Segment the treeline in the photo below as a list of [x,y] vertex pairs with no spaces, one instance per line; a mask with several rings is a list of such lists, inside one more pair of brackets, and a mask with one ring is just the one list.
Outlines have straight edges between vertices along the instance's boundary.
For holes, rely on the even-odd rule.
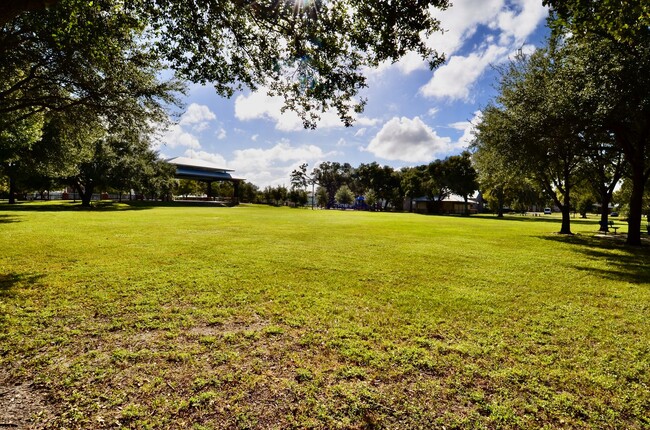
[[402,210],[404,199],[409,198],[427,197],[436,202],[441,202],[451,194],[455,194],[464,198],[465,202],[478,190],[477,173],[472,164],[470,152],[463,152],[462,154],[452,156],[423,165],[412,167],[407,167],[397,170],[389,166],[382,166],[375,162],[354,167],[348,163],[324,162],[315,167],[308,173],[308,164],[303,164],[290,175],[291,187],[290,192],[304,191],[310,188],[315,192],[316,203],[321,207],[330,208],[336,205],[352,205],[356,197],[363,196],[363,203],[370,208],[381,210]]
[[80,195],[84,205],[89,205],[92,194],[101,191],[134,192],[156,198],[163,198],[171,193],[173,168],[160,160],[152,148],[152,136],[169,121],[169,109],[179,105],[178,96],[185,87],[176,79],[162,80],[163,59],[142,40],[147,26],[125,10],[118,7],[103,10],[95,3],[68,2],[41,13],[25,13],[3,26],[0,35],[0,178],[8,177],[6,195],[13,204],[16,194],[70,186]]
[[[519,55],[501,70],[498,96],[484,109],[473,146],[474,158],[483,192],[501,208],[528,184],[538,187],[563,213],[560,233],[571,234],[570,213],[579,202],[590,198],[607,208],[622,180],[627,196],[628,244],[640,245],[641,222],[644,208],[644,194],[650,174],[650,29],[637,23],[620,22],[610,16],[572,16],[572,7],[565,8],[562,2],[550,1],[559,8],[552,25],[554,32],[547,45],[530,55]],[[608,210],[602,210],[601,229],[607,230]],[[620,17],[633,12],[631,7],[621,7]],[[601,28],[599,20],[608,21],[608,28]]]
[[15,201],[16,196],[38,193],[43,197],[45,191],[72,188],[79,196],[84,206],[89,206],[93,194],[98,193],[133,194],[152,199],[166,200],[171,198],[176,182],[173,177],[176,168],[159,159],[157,154],[149,148],[149,142],[136,133],[107,134],[94,140],[66,140],[70,129],[49,123],[44,126],[42,141],[30,147],[25,147],[13,154],[12,161],[1,165],[0,170],[8,177],[4,187],[0,183],[0,193],[7,195],[11,204]]

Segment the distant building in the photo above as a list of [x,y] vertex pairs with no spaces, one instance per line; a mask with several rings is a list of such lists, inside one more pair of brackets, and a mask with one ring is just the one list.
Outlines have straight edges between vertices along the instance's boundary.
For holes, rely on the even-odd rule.
[[[465,202],[463,197],[453,194],[451,194],[440,202],[433,198],[425,197],[426,196],[410,199],[406,198],[405,205],[405,209],[416,213],[427,214],[465,214]],[[474,214],[478,213],[480,206],[479,198],[473,197],[467,200],[467,213]]]
[[211,186],[213,182],[232,182],[234,190],[231,203],[235,205],[239,203],[238,197],[239,193],[239,183],[245,179],[240,178],[236,178],[231,175],[232,170],[223,168],[213,163],[201,160],[184,157],[177,157],[166,160],[167,163],[176,166],[175,177],[179,179],[186,179],[199,181],[207,183],[207,200],[213,199]]

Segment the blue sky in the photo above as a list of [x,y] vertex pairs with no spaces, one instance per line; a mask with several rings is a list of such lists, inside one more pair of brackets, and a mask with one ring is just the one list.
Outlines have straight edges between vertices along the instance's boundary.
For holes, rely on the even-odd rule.
[[480,111],[495,94],[494,86],[496,77],[494,66],[504,63],[520,49],[528,53],[543,44],[548,32],[546,25],[547,10],[541,4],[542,0],[455,0],[453,6],[446,11],[435,11],[446,32],[433,34],[427,43],[447,56],[446,63],[432,72],[417,56],[408,55],[396,64],[387,64],[367,72],[369,87],[362,94],[368,101],[365,111],[358,116],[353,127],[345,128],[333,113],[324,113],[317,130],[304,130],[298,117],[290,112],[281,115],[282,99],[267,96],[264,90],[253,93],[246,91],[227,99],[217,96],[211,87],[191,86],[184,100],[186,110],[177,122],[160,136],[156,148],[164,158],[180,156],[202,159],[235,170],[235,176],[242,177],[259,186],[289,184],[289,173],[305,161],[311,168],[323,161],[350,162],[353,166],[374,161],[397,168],[425,163],[461,152],[466,147],[471,136],[472,125],[481,120]]

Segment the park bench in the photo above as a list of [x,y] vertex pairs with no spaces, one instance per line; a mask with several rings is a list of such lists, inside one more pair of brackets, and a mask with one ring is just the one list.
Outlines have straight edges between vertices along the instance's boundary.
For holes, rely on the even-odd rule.
[[618,229],[621,227],[614,224],[614,221],[608,221],[607,223],[607,227],[614,230],[614,234],[616,234]]

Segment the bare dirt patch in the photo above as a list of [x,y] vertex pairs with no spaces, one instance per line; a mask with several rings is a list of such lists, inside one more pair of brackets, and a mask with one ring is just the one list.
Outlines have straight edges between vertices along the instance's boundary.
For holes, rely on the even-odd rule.
[[15,382],[0,372],[0,429],[39,429],[43,428],[52,416],[51,408],[47,402],[44,393],[29,383],[19,382]]

